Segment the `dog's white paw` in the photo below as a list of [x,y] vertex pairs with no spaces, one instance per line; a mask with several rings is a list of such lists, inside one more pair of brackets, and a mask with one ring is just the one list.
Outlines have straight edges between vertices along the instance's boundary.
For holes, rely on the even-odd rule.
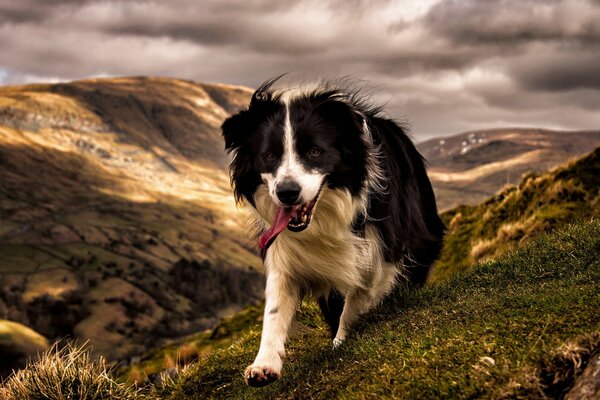
[[336,338],[333,339],[333,348],[335,349],[339,347],[343,344],[344,340],[336,337]]
[[259,387],[264,386],[273,382],[278,379],[281,375],[279,371],[272,367],[267,365],[258,365],[252,364],[245,369],[244,378],[247,385],[255,387]]

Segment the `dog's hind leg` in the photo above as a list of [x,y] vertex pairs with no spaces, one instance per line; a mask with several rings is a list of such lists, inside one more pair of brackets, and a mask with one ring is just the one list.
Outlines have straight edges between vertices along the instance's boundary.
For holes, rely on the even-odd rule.
[[285,275],[274,271],[267,274],[267,278],[265,295],[266,301],[264,313],[262,336],[259,351],[253,364],[247,367],[244,374],[246,383],[251,386],[264,386],[274,381],[280,377],[285,355],[285,344],[290,326],[294,317],[299,297],[299,290],[297,285]]
[[343,310],[340,317],[339,324],[333,343],[334,347],[339,346],[346,338],[348,332],[352,325],[357,321],[361,314],[364,314],[379,304],[387,294],[391,292],[396,283],[397,271],[394,267],[382,268],[380,275],[372,281],[372,286],[368,289],[357,289],[346,296]]
[[344,306],[344,297],[337,292],[332,290],[327,296],[328,297],[323,296],[319,297],[318,302],[320,308],[323,315],[325,319],[330,328],[332,339],[334,338],[337,333],[340,321],[340,319]]
[[339,326],[333,342],[333,347],[338,347],[345,340],[350,328],[358,319],[360,315],[368,311],[373,307],[373,300],[367,291],[363,290],[357,290],[346,297],[342,313],[341,314],[339,322]]

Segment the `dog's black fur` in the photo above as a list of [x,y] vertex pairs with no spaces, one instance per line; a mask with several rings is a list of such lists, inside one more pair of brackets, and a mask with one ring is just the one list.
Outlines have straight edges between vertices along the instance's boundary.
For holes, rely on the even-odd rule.
[[[366,227],[370,225],[376,228],[382,244],[385,261],[404,265],[405,273],[413,284],[422,285],[426,280],[430,266],[439,255],[445,228],[438,214],[432,187],[426,173],[425,162],[402,125],[382,115],[380,108],[371,106],[355,92],[337,88],[327,88],[311,91],[289,101],[289,111],[296,138],[296,152],[302,155],[312,146],[318,146],[325,155],[317,160],[302,156],[301,161],[306,168],[319,170],[326,176],[325,185],[330,188],[347,190],[353,197],[368,195],[367,216],[359,212],[350,228],[358,235],[363,235]],[[234,153],[230,170],[236,198],[255,206],[254,194],[262,182],[260,173],[271,173],[278,168],[283,150],[281,143],[286,109],[280,98],[284,92],[271,91],[275,79],[266,82],[255,92],[248,108],[226,120],[222,127],[226,151]],[[320,306],[335,335],[344,303],[343,296],[332,290],[327,297],[319,298]],[[381,182],[382,190],[368,190],[370,168],[376,162],[383,178]],[[365,141],[365,124],[370,131],[371,145]]]

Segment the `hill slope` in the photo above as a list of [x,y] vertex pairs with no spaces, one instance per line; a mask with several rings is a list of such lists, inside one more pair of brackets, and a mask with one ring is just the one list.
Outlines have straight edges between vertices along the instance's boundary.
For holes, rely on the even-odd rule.
[[300,317],[301,327],[290,341],[283,378],[270,386],[258,389],[244,386],[241,370],[252,361],[259,343],[260,329],[257,325],[232,347],[217,352],[185,371],[177,382],[162,389],[161,398],[184,399],[227,398],[408,398],[539,398],[542,391],[553,398],[571,386],[578,369],[560,364],[555,355],[580,344],[581,353],[570,355],[585,357],[600,347],[600,317],[597,312],[600,306],[600,221],[589,220],[552,235],[543,235],[518,250],[479,266],[467,274],[416,292],[394,294],[358,327],[357,331],[340,349],[332,350],[329,336],[313,304],[303,304]]
[[[582,158],[542,175],[529,174],[518,187],[510,187],[477,207],[464,206],[444,214],[446,220],[453,220],[444,251],[445,268],[437,271],[438,278],[455,276],[450,280],[418,292],[398,294],[387,302],[376,316],[369,318],[347,350],[329,351],[329,336],[314,304],[304,303],[299,317],[302,327],[291,341],[287,377],[271,388],[260,390],[245,388],[239,372],[251,360],[258,345],[260,330],[258,323],[231,348],[217,352],[187,371],[179,382],[164,390],[175,398],[231,397],[235,398],[270,397],[296,398],[341,396],[360,397],[396,396],[410,398],[450,397],[465,398],[472,396],[496,397],[510,393],[536,397],[549,378],[547,372],[553,369],[551,358],[565,342],[585,342],[600,349],[600,319],[595,312],[599,301],[600,247],[596,233],[600,227],[598,218],[600,192],[600,148]],[[505,255],[461,276],[455,273],[472,266],[471,247],[466,250],[457,246],[509,231],[503,227],[522,220],[531,222],[522,226],[521,235],[508,236],[488,248],[487,258]],[[558,228],[578,218],[588,218],[587,222],[575,224],[566,231],[548,236],[545,231]],[[562,390],[573,382],[563,382],[548,390]],[[462,220],[455,215],[464,210],[472,210]],[[511,250],[518,242],[526,246],[516,251]]]
[[533,172],[540,173],[548,170],[574,157],[585,154],[600,145],[600,131],[584,131],[576,132],[518,128],[468,132],[449,137],[431,139],[417,145],[429,164],[429,175],[434,187],[439,209],[444,210],[463,204],[476,205],[493,195],[506,184],[517,184],[524,173]]
[[161,338],[179,336],[212,327],[225,313],[262,297],[262,277],[254,270],[261,264],[245,233],[245,218],[233,204],[220,133],[221,120],[249,99],[249,89],[222,85],[206,85],[166,78],[91,79],[67,84],[0,87],[0,316],[26,324],[50,339],[69,335],[90,340],[96,350],[112,359],[141,352]]
[[443,213],[442,218],[448,228],[444,240],[444,247],[431,275],[430,280],[447,278],[467,268],[474,262],[493,257],[520,242],[524,242],[533,235],[545,229],[556,227],[566,222],[583,217],[600,217],[600,147],[589,154],[549,172],[538,175],[533,173],[526,175],[518,186],[509,186],[481,204],[474,206],[461,206]]

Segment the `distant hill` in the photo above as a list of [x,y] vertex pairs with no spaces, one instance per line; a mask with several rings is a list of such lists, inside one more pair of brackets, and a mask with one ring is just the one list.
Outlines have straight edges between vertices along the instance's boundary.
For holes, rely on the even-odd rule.
[[600,131],[558,131],[538,129],[513,128],[509,129],[485,130],[468,132],[449,137],[431,139],[418,144],[419,149],[428,162],[430,178],[433,184],[439,208],[445,210],[461,204],[475,205],[493,195],[504,186],[508,184],[517,184],[525,173],[546,171],[570,159],[588,152],[600,145]]
[[222,316],[262,297],[262,276],[256,270],[261,264],[246,234],[245,218],[234,206],[219,127],[225,117],[248,101],[251,91],[247,88],[162,78],[91,79],[70,83],[0,87],[0,317],[26,324],[50,339],[68,336],[89,339],[98,352],[115,359],[142,352],[162,338],[181,336],[212,327]]

